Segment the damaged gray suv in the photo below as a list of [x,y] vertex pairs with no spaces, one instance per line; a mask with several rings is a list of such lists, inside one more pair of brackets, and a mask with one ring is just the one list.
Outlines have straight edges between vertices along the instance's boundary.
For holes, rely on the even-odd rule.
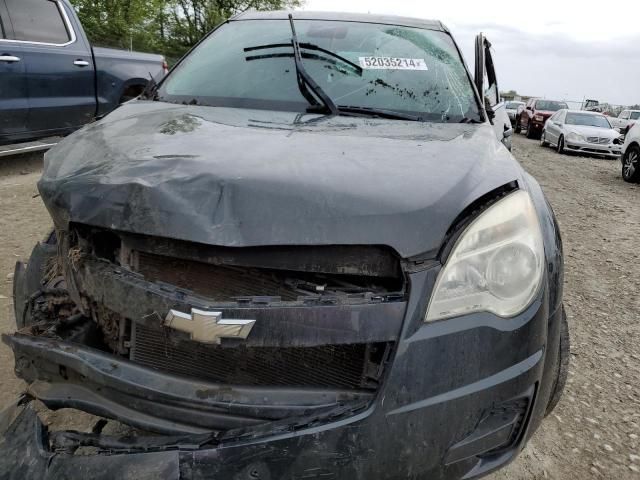
[[[488,40],[477,37],[475,73],[471,76],[449,31],[440,22],[380,16],[273,12],[243,14],[221,25],[189,53],[158,86],[67,138],[47,154],[39,190],[56,228],[35,250],[28,264],[17,264],[14,285],[17,332],[2,338],[15,352],[15,373],[27,382],[26,394],[0,415],[0,478],[85,478],[242,479],[467,479],[481,477],[513,460],[558,401],[568,372],[568,332],[562,304],[563,258],[559,231],[552,211],[537,182],[523,170],[509,153],[511,126],[501,101]],[[43,405],[50,409],[75,408],[125,425],[122,435],[103,430],[105,419],[83,433],[63,427],[48,431],[39,418]]]

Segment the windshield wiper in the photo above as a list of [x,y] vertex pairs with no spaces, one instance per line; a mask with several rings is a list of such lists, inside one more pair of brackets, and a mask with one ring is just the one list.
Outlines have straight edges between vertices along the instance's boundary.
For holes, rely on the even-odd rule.
[[463,117],[459,122],[459,123],[472,124],[480,124],[485,122],[480,121],[480,120],[468,117]]
[[[338,60],[352,68],[362,77],[364,69],[358,65],[338,54],[314,44],[304,42],[299,44],[300,49],[317,51]],[[285,44],[269,44],[244,48],[244,52],[248,52],[271,49],[284,48],[291,47],[291,44],[283,43]]]
[[307,72],[303,65],[301,52],[299,43],[292,14],[288,14],[292,32],[292,44],[294,51],[294,58],[297,74],[297,82],[301,93],[313,107],[320,106],[315,97],[319,99],[329,111],[331,115],[338,115],[338,109],[333,101],[315,81]]
[[423,117],[390,110],[375,108],[356,106],[338,106],[338,114],[350,114],[389,119],[414,121],[418,122],[423,121]]

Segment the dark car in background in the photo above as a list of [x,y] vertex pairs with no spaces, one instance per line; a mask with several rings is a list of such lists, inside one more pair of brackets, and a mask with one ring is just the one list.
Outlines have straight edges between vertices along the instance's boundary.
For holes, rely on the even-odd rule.
[[0,0],[0,145],[22,141],[67,134],[108,113],[124,102],[142,93],[150,78],[161,79],[166,71],[165,59],[159,55],[91,47],[74,10],[67,0]]
[[558,101],[539,99],[530,99],[527,103],[524,109],[517,118],[515,129],[515,133],[519,133],[525,129],[527,138],[539,138],[546,122],[554,113],[562,109],[569,109],[568,105],[564,102]]
[[[29,395],[0,414],[0,477],[41,478],[141,478],[296,479],[443,479],[478,478],[511,462],[560,399],[568,368],[568,331],[562,303],[563,255],[558,223],[538,183],[515,161],[503,142],[510,137],[488,40],[477,36],[475,77],[471,76],[449,31],[441,22],[385,16],[300,12],[249,13],[222,24],[185,57],[156,89],[68,137],[47,154],[39,190],[55,224],[55,232],[35,248],[28,265],[17,263],[14,280],[17,333],[2,338],[14,351],[17,375],[27,381]],[[49,432],[37,417],[33,397],[53,409],[70,407],[123,422],[135,430],[126,439],[103,432],[103,421],[84,434],[63,426]]]

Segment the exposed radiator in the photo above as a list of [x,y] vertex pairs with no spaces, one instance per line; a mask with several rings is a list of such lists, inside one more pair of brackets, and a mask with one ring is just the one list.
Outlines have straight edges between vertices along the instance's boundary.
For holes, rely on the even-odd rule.
[[310,387],[344,389],[375,389],[390,345],[385,343],[379,344],[335,345],[302,348],[240,347],[227,348],[215,345],[207,345],[188,340],[169,339],[162,330],[134,324],[132,328],[132,344],[130,359],[139,364],[171,374],[196,378],[216,383],[240,386],[269,386]]
[[267,273],[254,270],[215,265],[140,252],[138,262],[137,271],[150,281],[159,281],[177,286],[211,298],[218,301],[223,301],[238,297],[265,296],[278,296],[285,300],[296,300],[300,293]]

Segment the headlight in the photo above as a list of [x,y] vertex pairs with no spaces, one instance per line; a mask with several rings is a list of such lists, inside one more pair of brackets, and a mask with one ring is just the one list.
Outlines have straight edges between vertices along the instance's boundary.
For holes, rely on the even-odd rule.
[[568,141],[581,142],[585,142],[585,138],[583,136],[572,132],[567,135],[567,139]]
[[512,317],[522,312],[530,305],[539,289],[543,277],[544,251],[541,231],[535,209],[528,192],[518,191],[495,203],[469,225],[456,243],[437,280],[425,319],[428,322],[481,311],[490,312],[505,318]]
[[544,121],[544,117],[540,115],[535,115],[534,118],[535,121],[542,122]]

